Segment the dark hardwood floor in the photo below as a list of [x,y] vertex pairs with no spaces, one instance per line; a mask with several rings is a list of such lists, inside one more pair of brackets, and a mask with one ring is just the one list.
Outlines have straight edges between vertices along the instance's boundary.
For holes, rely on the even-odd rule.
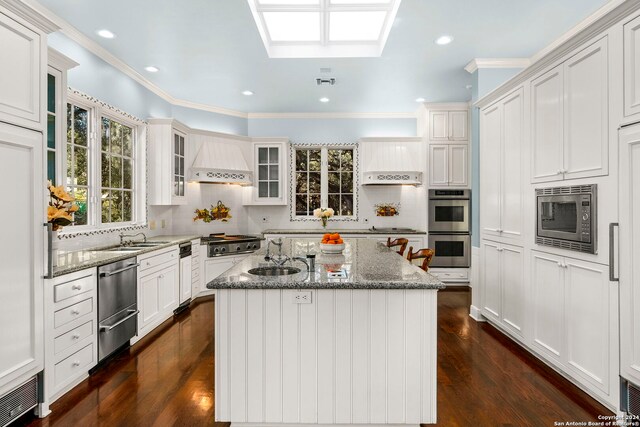
[[[191,310],[166,323],[131,349],[120,354],[110,363],[52,405],[52,414],[41,420],[29,415],[18,421],[19,426],[225,426],[229,424],[214,423],[213,299],[206,299],[193,304]],[[471,294],[466,290],[451,289],[439,293],[438,302],[438,426],[553,426],[555,421],[583,421],[596,420],[598,415],[610,412],[487,324],[474,322],[468,315]]]

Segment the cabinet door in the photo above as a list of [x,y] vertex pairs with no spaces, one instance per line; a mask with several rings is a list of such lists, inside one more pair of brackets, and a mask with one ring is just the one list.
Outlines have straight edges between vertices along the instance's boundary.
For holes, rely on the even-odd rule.
[[463,144],[461,145],[453,145],[449,146],[448,159],[448,183],[450,186],[463,187],[468,186],[468,145]]
[[564,354],[563,348],[564,336],[564,309],[565,305],[564,276],[562,257],[541,253],[532,251],[531,275],[532,297],[532,322],[533,346],[545,356],[560,363]]
[[33,375],[42,368],[44,339],[43,334],[43,253],[44,229],[42,225],[45,220],[43,175],[44,167],[42,155],[43,151],[42,134],[0,123],[0,158],[3,166],[0,170],[0,180],[7,186],[3,193],[9,197],[11,208],[0,210],[0,222],[5,225],[2,234],[5,244],[0,246],[0,326],[0,392],[0,396],[16,381],[26,380],[26,375]]
[[500,322],[502,317],[501,310],[501,254],[502,250],[499,244],[492,242],[485,241],[482,246],[484,255],[482,268],[483,274],[482,312],[486,317],[494,320]]
[[205,284],[213,280],[229,269],[234,265],[234,259],[226,258],[222,258],[220,259],[209,259],[205,260]]
[[502,298],[502,325],[521,338],[524,338],[524,330],[526,307],[527,303],[523,275],[524,271],[523,266],[524,261],[523,254],[523,249],[518,247],[505,245],[501,247],[501,262],[500,266],[501,276]]
[[523,226],[523,201],[522,174],[522,147],[524,130],[523,125],[524,111],[523,90],[520,89],[502,101],[503,109],[503,141],[502,145],[501,176],[500,214],[501,220],[500,227],[502,236],[517,239],[522,238]]
[[192,257],[186,257],[181,259],[180,260],[180,297],[179,302],[182,303],[192,297]]
[[41,55],[43,47],[40,35],[0,12],[0,58],[12,58],[3,64],[0,81],[0,120],[28,127],[39,129],[41,105],[40,101],[42,80]]
[[624,116],[631,116],[640,113],[640,17],[637,18],[627,23],[624,27]]
[[430,166],[429,170],[430,184],[432,186],[449,186],[449,176],[448,167],[449,169],[448,151],[449,147],[446,145],[430,145]]
[[468,141],[468,115],[467,111],[453,111],[449,113],[449,139],[455,141]]
[[481,133],[480,148],[480,185],[481,191],[480,210],[481,231],[486,234],[498,236],[501,225],[500,210],[501,197],[500,166],[501,161],[502,117],[502,104],[494,104],[481,112],[481,120],[480,129]]
[[532,121],[532,183],[558,180],[562,180],[563,160],[563,100],[564,96],[563,81],[563,68],[561,64],[535,80],[531,83],[532,105],[531,117]]
[[620,317],[621,372],[623,377],[631,380],[636,384],[640,384],[640,309],[640,261],[640,195],[640,125],[621,129],[619,158],[620,190],[619,196],[620,204],[620,231],[619,255]]
[[432,111],[430,113],[429,130],[430,140],[435,141],[449,141],[449,113],[446,111]]
[[565,272],[566,300],[566,327],[567,367],[575,375],[605,392],[609,394],[609,369],[610,363],[609,354],[613,344],[617,345],[617,340],[613,339],[611,332],[612,322],[617,322],[617,315],[613,317],[610,308],[610,285],[608,277],[608,270],[606,266],[566,258],[563,265]]
[[160,310],[164,313],[172,311],[178,307],[179,283],[180,278],[179,275],[179,268],[177,264],[162,270],[158,284],[159,292]]
[[564,115],[564,179],[598,176],[608,174],[608,106],[608,75],[607,38],[605,37],[574,56],[564,63],[564,88],[565,92]]
[[139,322],[138,327],[139,331],[156,320],[159,316],[161,312],[159,290],[160,274],[152,274],[139,279],[138,285],[140,298],[138,302],[138,308],[140,311],[138,318]]
[[171,176],[173,177],[172,182],[172,204],[176,204],[178,201],[182,201],[185,197],[186,185],[186,166],[185,162],[186,156],[185,151],[186,147],[185,140],[185,135],[179,132],[173,131],[172,158],[172,166]]

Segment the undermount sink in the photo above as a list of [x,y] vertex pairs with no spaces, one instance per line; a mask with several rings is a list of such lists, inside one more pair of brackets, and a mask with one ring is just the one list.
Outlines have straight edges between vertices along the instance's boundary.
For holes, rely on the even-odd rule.
[[299,268],[282,266],[283,267],[275,266],[270,266],[268,267],[261,267],[255,268],[248,270],[248,274],[249,273],[253,275],[264,276],[274,276],[289,275],[298,273],[301,271]]
[[168,243],[170,242],[160,241],[156,241],[152,242],[136,243],[135,243],[130,246],[130,247],[141,248],[153,247],[163,245]]
[[136,252],[141,250],[141,248],[129,247],[113,247],[115,248],[109,248],[99,250],[102,252]]

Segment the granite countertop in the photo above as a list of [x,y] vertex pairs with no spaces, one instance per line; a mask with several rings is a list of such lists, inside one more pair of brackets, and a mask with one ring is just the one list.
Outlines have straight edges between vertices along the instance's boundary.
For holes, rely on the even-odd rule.
[[[316,253],[316,270],[309,273],[304,263],[297,261],[289,261],[285,265],[298,267],[302,271],[295,274],[279,276],[259,276],[248,273],[249,269],[270,265],[264,259],[266,248],[262,248],[207,284],[208,289],[441,289],[446,287],[439,279],[425,272],[379,242],[367,239],[346,239],[343,254],[333,255],[321,253],[317,239],[303,238],[284,239],[283,254],[290,256],[304,256],[308,253]],[[345,269],[348,278],[329,278],[327,270]],[[272,245],[272,255],[277,252],[277,247]]]
[[190,235],[177,235],[175,236],[156,236],[148,238],[148,242],[160,241],[167,242],[163,244],[134,251],[118,252],[112,252],[101,250],[97,248],[75,251],[63,251],[58,254],[58,258],[57,265],[53,267],[53,276],[56,277],[85,269],[97,267],[111,263],[169,247],[200,238],[202,236]]
[[343,229],[333,228],[330,223],[326,231],[322,229],[272,229],[264,230],[261,234],[315,234],[313,235],[322,234],[329,232],[335,232],[347,235],[422,235],[427,234],[425,231],[402,228],[392,228],[368,229]]

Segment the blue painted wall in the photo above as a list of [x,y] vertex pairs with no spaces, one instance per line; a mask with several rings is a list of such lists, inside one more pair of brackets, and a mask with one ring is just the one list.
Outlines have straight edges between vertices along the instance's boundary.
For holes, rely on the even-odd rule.
[[252,136],[274,137],[279,136],[288,137],[295,142],[354,142],[363,137],[408,136],[417,136],[417,120],[413,118],[389,119],[341,119],[249,119],[248,134]]
[[[479,189],[480,185],[480,163],[479,156],[481,148],[479,142],[479,111],[476,107],[472,107],[471,112],[471,126],[472,162],[472,246],[479,247],[480,243],[480,229],[479,224],[480,216],[479,207],[480,193]],[[477,101],[521,71],[521,69],[478,69],[472,76],[472,104]]]

